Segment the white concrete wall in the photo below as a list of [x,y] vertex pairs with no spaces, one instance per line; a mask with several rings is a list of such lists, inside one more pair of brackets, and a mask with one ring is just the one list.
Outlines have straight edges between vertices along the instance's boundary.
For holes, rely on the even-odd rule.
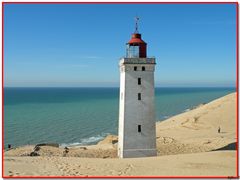
[[[125,58],[120,61],[120,96],[119,119],[119,145],[118,154],[120,158],[129,157],[137,157],[156,156],[156,130],[155,125],[156,121],[155,119],[154,96],[154,74],[155,58]],[[141,125],[141,133],[138,132],[138,125]],[[141,78],[141,85],[138,85],[138,78]],[[141,100],[138,100],[138,93],[141,93]],[[137,71],[134,71],[134,66],[137,66]],[[142,71],[142,66],[145,66],[145,71]]]
[[125,109],[124,102],[125,96],[124,98],[125,92],[124,94],[125,90],[125,74],[124,67],[120,67],[120,83],[119,106],[119,123],[118,136],[119,134],[118,139],[118,156],[120,157],[124,156],[122,154],[123,143],[123,139],[124,123],[124,115]]

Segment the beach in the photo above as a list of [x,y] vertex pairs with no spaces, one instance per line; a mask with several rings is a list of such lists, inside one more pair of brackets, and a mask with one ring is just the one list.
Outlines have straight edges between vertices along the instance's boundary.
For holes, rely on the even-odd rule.
[[201,104],[183,113],[174,116],[161,122],[157,122],[156,129],[156,138],[158,155],[157,157],[117,159],[117,136],[109,135],[106,138],[95,145],[84,146],[68,147],[68,152],[62,147],[42,146],[36,151],[37,155],[33,157],[29,156],[36,145],[21,146],[4,152],[4,176],[72,176],[167,176],[236,176],[237,173],[236,168],[237,157],[236,146],[237,139],[236,134],[237,129],[236,104],[236,93],[232,93],[225,96],[205,104]]

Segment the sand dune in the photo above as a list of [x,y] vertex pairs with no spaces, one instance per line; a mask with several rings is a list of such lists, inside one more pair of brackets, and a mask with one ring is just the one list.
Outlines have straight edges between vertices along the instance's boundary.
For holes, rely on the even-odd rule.
[[[97,176],[136,176],[140,175],[145,176],[216,176],[236,176],[236,92],[228,95],[184,113],[177,115],[157,124],[157,135],[156,139],[157,143],[158,157],[144,158],[117,159],[117,137],[112,135],[107,137],[96,145],[80,147],[75,147],[69,148],[69,151],[66,155],[63,148],[50,147],[48,146],[42,147],[37,153],[41,156],[35,157],[28,157],[33,150],[34,146],[29,146],[21,147],[4,152],[4,176],[34,176],[38,175],[47,176]],[[220,126],[221,132],[217,133]]]
[[[192,110],[173,117],[163,122],[157,123],[157,136],[158,150],[160,155],[170,154],[189,153],[202,152],[214,150],[228,145],[236,142],[236,93],[232,93],[222,98],[216,100]],[[219,126],[222,132],[218,133],[218,130]]]

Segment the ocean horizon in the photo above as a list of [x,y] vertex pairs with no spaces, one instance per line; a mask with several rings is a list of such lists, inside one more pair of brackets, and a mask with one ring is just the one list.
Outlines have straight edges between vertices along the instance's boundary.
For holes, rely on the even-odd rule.
[[[71,146],[95,144],[110,134],[117,135],[118,125],[119,87],[4,87],[4,147],[10,144],[14,147],[30,144],[46,143],[47,142],[57,143],[63,146]],[[155,101],[156,121],[162,121],[177,114],[187,111],[200,104],[204,104],[228,94],[236,91],[236,87],[157,87],[155,90]]]

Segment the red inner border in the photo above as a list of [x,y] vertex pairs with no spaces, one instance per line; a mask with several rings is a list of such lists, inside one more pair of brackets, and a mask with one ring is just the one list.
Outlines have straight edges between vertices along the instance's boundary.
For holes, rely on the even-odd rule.
[[[239,149],[238,146],[239,142],[238,125],[239,116],[238,112],[239,102],[238,98],[239,96],[239,86],[238,81],[239,83],[239,76],[238,78],[239,72],[238,66],[239,64],[239,54],[238,50],[239,46],[239,28],[238,30],[239,22],[239,9],[238,2],[2,2],[2,178],[7,178],[11,179],[20,178],[225,178],[238,178],[239,176],[239,158],[238,153]],[[12,177],[10,176],[4,176],[4,141],[4,86],[4,33],[4,4],[235,4],[236,6],[236,67],[236,77],[237,75],[236,82],[236,99],[237,97],[236,106],[236,136],[237,140],[236,145],[236,156],[237,154],[236,163],[236,176],[16,176]]]

